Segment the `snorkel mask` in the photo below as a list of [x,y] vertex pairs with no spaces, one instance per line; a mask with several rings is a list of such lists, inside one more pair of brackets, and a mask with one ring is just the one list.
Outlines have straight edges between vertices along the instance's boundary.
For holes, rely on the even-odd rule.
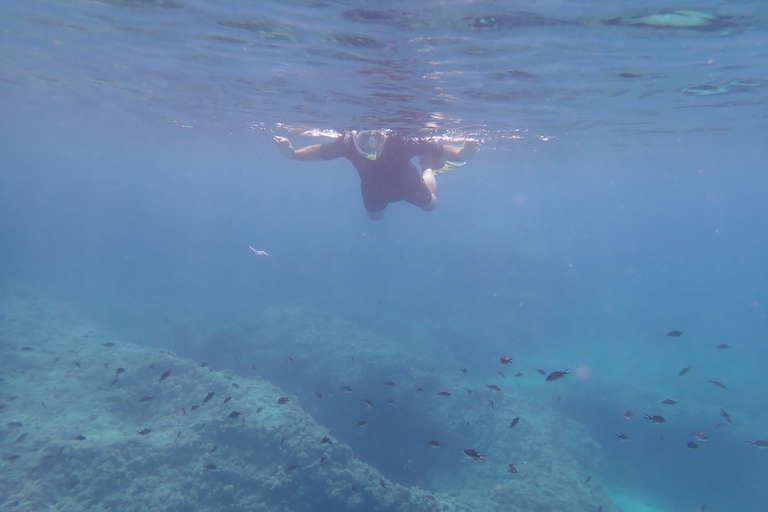
[[374,162],[382,153],[386,142],[387,136],[386,131],[374,130],[365,130],[363,131],[356,131],[352,132],[354,144],[357,151],[365,158]]

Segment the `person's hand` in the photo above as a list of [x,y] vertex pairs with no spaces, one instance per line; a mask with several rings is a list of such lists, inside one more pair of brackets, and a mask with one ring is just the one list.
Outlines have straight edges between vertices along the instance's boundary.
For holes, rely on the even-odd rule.
[[278,148],[281,154],[282,155],[287,158],[292,159],[295,157],[295,151],[290,141],[286,137],[275,136],[273,140],[278,146]]
[[464,142],[459,152],[459,156],[462,161],[466,161],[472,158],[477,152],[479,148],[479,142],[474,139],[468,139],[464,141]]

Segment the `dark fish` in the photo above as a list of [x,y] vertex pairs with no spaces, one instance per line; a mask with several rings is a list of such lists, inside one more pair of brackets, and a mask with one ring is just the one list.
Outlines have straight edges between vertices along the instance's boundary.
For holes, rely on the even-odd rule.
[[461,372],[465,374],[469,373],[468,372],[466,368],[461,368]]
[[352,388],[348,386],[340,386],[340,388],[339,389],[345,392],[352,392]]
[[227,416],[230,418],[237,418],[241,416],[243,414],[237,411],[233,411]]
[[191,411],[194,411],[199,408],[199,405],[195,404],[191,407]]
[[115,346],[115,343],[111,342],[105,342],[100,344],[105,347],[110,347]]
[[679,405],[679,402],[671,399],[666,399],[661,402],[662,404],[672,406]]
[[389,404],[387,405],[393,406],[395,403],[393,399],[388,399],[385,401]]
[[215,452],[217,450],[218,446],[219,445],[214,445],[209,451],[208,453],[211,454]]
[[23,352],[31,352],[36,349],[34,349],[31,347],[20,347],[22,348],[18,350],[21,350]]
[[203,405],[207,404],[206,403],[212,399],[215,394],[215,392],[209,392],[206,396],[203,401]]
[[364,399],[364,403],[365,402],[368,409],[372,408],[373,406],[372,401],[368,399]]
[[681,369],[679,373],[680,378],[681,377],[687,374],[692,368],[693,367],[686,367],[682,369]]
[[380,485],[384,488],[386,488],[387,487],[384,480],[381,477],[379,480]]
[[384,386],[393,387],[395,386],[395,383],[392,381],[387,381],[383,382],[383,384]]
[[538,368],[536,368],[535,371],[541,375],[546,375],[546,371],[542,369]]
[[449,392],[445,391],[441,391],[436,393],[437,396],[447,397],[451,397],[453,395]]
[[229,396],[225,398],[222,404],[222,405],[226,405],[231,399],[233,397]]
[[204,362],[200,364],[199,363],[199,367],[208,367],[209,365],[209,363],[208,362]]
[[501,371],[497,371],[497,374],[501,376],[503,378],[505,378],[506,377],[504,373]]
[[492,400],[488,399],[490,400],[488,400],[492,410],[495,410],[495,406]]
[[473,393],[473,391],[471,389],[467,389],[466,391],[468,395],[472,395]]
[[622,413],[622,416],[627,419],[631,419],[634,417],[634,413],[633,415],[632,411],[627,410]]
[[357,422],[355,426],[356,427],[363,427],[367,425],[368,423],[368,422],[364,420],[360,420],[362,421]]
[[327,456],[324,455],[320,458],[319,463],[320,467],[323,467],[323,463],[327,460]]
[[667,333],[667,336],[672,337],[680,337],[683,335],[683,331],[676,330],[672,330]]
[[323,394],[321,392],[315,391],[316,396],[318,399],[322,399],[323,398]]
[[731,416],[723,409],[721,407],[721,417],[723,417],[729,424],[733,424]]
[[706,435],[704,433],[700,432],[692,432],[692,435],[701,441],[707,441],[708,439]]
[[615,438],[621,441],[628,441],[629,439],[629,438],[626,434],[622,433],[620,434],[618,434],[614,437],[617,437]]
[[330,446],[334,446],[334,444],[331,439],[327,436],[324,436],[320,443],[323,444],[329,444]]
[[424,495],[424,498],[429,501],[434,501],[437,499],[432,495],[426,494],[428,495]]
[[116,369],[115,374],[116,375],[122,373],[126,371],[124,368],[120,367]]
[[138,433],[136,434],[143,436],[148,434],[152,431],[150,429],[146,428],[136,432]]
[[699,446],[696,442],[692,441],[689,441],[686,446],[687,446],[688,449],[698,449],[699,447]]
[[81,441],[86,440],[86,437],[81,435],[79,435],[75,437],[74,436],[73,440]]
[[493,391],[501,391],[500,387],[496,385],[491,385],[485,384],[485,387]]
[[158,383],[160,383],[170,376],[172,372],[171,370],[166,370],[161,376],[158,380]]
[[515,417],[507,428],[511,429],[515,427],[519,422],[520,421],[520,417]]
[[75,361],[73,364],[78,368],[81,368],[81,364],[80,366],[79,362]]
[[7,461],[12,461],[16,460],[20,458],[20,455],[16,454],[13,454],[3,458]]
[[282,405],[283,405],[289,402],[289,397],[283,396],[284,397],[280,397],[277,401],[277,404]]
[[146,395],[142,397],[139,400],[140,403],[143,403],[151,401],[154,399],[154,395]]
[[110,388],[119,381],[118,380],[117,378],[116,378],[112,380],[108,386],[108,388]]
[[290,355],[287,356],[289,361],[294,362],[294,358]]
[[23,423],[17,421],[7,422],[7,426],[12,427],[22,427],[23,425]]
[[730,348],[730,346],[726,344],[721,344],[716,347],[716,348],[720,350],[724,350]]
[[417,387],[415,391],[416,393],[420,393],[424,391],[425,390],[421,387]]
[[710,379],[708,382],[719,388],[724,389],[726,388],[724,384],[718,381],[715,381]]
[[240,386],[236,383],[232,383],[232,387],[237,388],[235,389],[240,389]]
[[756,440],[754,441],[747,441],[747,443],[751,445],[756,447],[763,448],[768,447],[768,441],[764,440]]
[[282,436],[280,443],[280,445],[283,445],[284,441],[286,440],[286,436]]
[[515,374],[514,377],[518,378],[523,376],[523,373],[519,372]]
[[499,360],[501,364],[512,364],[513,362],[513,358],[510,358],[506,356],[502,356]]
[[588,476],[584,482],[582,483],[587,484],[591,481],[591,476],[592,475]]
[[286,473],[288,471],[293,471],[299,468],[298,464],[293,464],[285,468]]
[[482,455],[481,455],[473,449],[469,448],[465,449],[463,449],[463,453],[469,457],[478,460],[484,460]]
[[436,448],[436,447],[440,447],[441,445],[438,441],[434,440],[429,440],[431,441],[425,441],[425,445],[426,444],[431,447]]
[[214,464],[205,464],[201,467],[206,470],[216,470],[217,468],[218,467]]
[[551,373],[547,376],[546,381],[554,381],[558,380],[562,378],[566,375],[569,374],[569,369],[567,369],[563,371],[555,371]]
[[513,473],[518,473],[518,471],[514,465],[513,464],[509,464],[507,468],[508,472]]
[[645,414],[645,419],[647,419],[651,421],[656,424],[660,424],[665,422],[666,421],[663,417],[659,415],[655,415],[651,416],[652,415]]

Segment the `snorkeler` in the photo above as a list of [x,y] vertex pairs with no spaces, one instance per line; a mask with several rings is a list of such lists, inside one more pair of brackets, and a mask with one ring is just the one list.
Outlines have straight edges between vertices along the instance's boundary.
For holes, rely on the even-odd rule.
[[[479,146],[477,141],[470,139],[465,140],[461,148],[442,145],[425,139],[408,137],[388,130],[347,131],[328,144],[318,144],[295,150],[288,139],[278,136],[274,138],[282,155],[288,158],[305,161],[329,160],[342,157],[347,158],[357,170],[361,180],[361,188],[365,209],[372,220],[380,220],[388,203],[404,200],[427,211],[435,210],[437,203],[435,174],[439,174],[440,170],[461,165],[475,155]],[[421,156],[420,163],[424,172],[419,172],[410,159]]]

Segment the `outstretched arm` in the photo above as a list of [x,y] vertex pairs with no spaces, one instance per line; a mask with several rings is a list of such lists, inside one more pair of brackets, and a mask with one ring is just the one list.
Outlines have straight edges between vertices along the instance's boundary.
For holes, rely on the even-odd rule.
[[467,161],[475,155],[479,147],[479,143],[473,139],[466,139],[460,149],[452,146],[444,146],[443,156],[446,160],[453,161]]
[[281,154],[286,158],[304,161],[318,161],[323,160],[320,150],[322,146],[318,144],[295,150],[288,138],[276,136],[273,140],[275,141]]

